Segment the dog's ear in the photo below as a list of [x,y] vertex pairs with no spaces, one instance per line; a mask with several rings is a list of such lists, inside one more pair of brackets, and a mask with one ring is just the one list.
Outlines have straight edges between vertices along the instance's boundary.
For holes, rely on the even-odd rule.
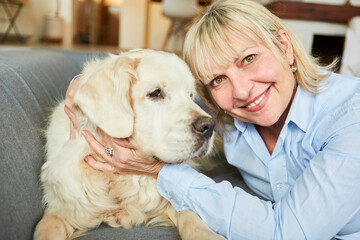
[[112,137],[124,138],[132,135],[134,122],[134,115],[131,103],[131,87],[136,79],[135,66],[139,60],[132,59],[121,55],[119,56],[110,56],[106,59],[93,62],[86,65],[84,69],[80,85],[73,98],[73,103],[74,109],[79,108],[87,117],[90,121]]

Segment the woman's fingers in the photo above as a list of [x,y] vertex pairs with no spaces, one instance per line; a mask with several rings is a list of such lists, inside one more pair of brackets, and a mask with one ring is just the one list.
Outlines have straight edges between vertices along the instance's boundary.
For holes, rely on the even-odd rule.
[[[96,156],[102,159],[105,162],[99,161],[90,155],[85,158],[86,162],[93,168],[97,170],[110,172],[122,174],[147,174],[156,178],[164,163],[156,160],[153,158],[144,154],[144,153],[135,150],[128,140],[129,139],[116,139],[112,140],[112,138],[104,133],[102,133],[102,138],[106,146],[104,146],[96,140],[94,136],[88,131],[84,130],[83,133],[85,139]],[[106,152],[106,147],[113,147],[114,149],[111,148],[111,153],[113,150],[113,156],[109,156],[111,155]]]
[[75,126],[71,120],[70,122],[70,139],[75,139],[76,136],[76,132],[77,130]]
[[85,157],[85,161],[93,168],[97,170],[103,171],[107,172],[105,171],[111,172],[115,172],[115,171],[114,167],[110,164],[108,163],[100,162],[94,159],[92,156],[89,155]]
[[79,86],[79,82],[80,77],[78,77],[74,79],[73,80],[69,85],[68,90],[67,88],[64,104],[65,102],[65,107],[71,110],[72,104],[72,99],[76,92]]
[[99,143],[91,133],[85,130],[84,129],[82,133],[85,138],[85,139],[91,148],[95,153],[95,154],[99,156],[108,163],[112,164],[112,157],[109,155],[108,154],[105,149],[107,148],[103,146],[103,145]]
[[70,139],[76,138],[75,137],[76,134],[75,134],[77,127],[75,124],[76,116],[74,112],[72,110],[72,99],[76,92],[78,88],[79,82],[78,80],[81,79],[78,77],[74,79],[73,80],[70,84],[67,90],[65,99],[64,104],[65,105],[64,108],[65,113],[67,114],[70,120]]
[[70,121],[70,139],[74,139],[76,135],[76,131],[77,129],[75,124],[74,124],[76,120],[76,116],[72,110],[65,105],[64,110],[68,117],[69,117]]
[[129,142],[128,138],[113,138],[112,142],[113,140],[113,144],[114,143],[122,147],[130,149],[135,149],[133,145]]

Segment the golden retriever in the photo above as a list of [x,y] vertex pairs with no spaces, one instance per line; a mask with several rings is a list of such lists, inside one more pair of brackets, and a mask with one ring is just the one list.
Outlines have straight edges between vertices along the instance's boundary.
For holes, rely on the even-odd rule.
[[[128,138],[135,148],[147,155],[168,163],[176,163],[204,156],[210,152],[213,144],[214,121],[194,102],[195,90],[195,81],[186,64],[174,54],[150,50],[134,50],[117,55],[113,55],[87,63],[82,73],[79,87],[73,98],[73,108],[77,113],[77,122],[78,130],[87,129],[101,142],[100,130],[113,137]],[[46,145],[47,159],[41,170],[41,182],[44,194],[43,201],[46,208],[44,215],[35,230],[34,239],[39,240],[71,239],[99,225],[103,222],[113,227],[131,228],[143,224],[152,225],[176,225],[182,239],[207,240],[224,238],[210,230],[195,213],[188,211],[176,212],[169,202],[157,193],[156,179],[146,175],[121,175],[94,170],[82,160],[85,156],[93,153],[79,132],[75,139],[69,139],[70,123],[64,111],[63,101],[55,109],[51,116],[49,125],[46,131],[47,144]]]

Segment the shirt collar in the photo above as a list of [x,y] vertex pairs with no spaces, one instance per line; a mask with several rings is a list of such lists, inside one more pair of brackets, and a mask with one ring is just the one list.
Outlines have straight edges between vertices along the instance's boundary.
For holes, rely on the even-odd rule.
[[302,131],[306,132],[312,116],[314,115],[314,108],[315,100],[314,102],[315,94],[309,92],[303,89],[302,87],[298,86],[289,113],[286,120],[285,124],[289,124],[290,121],[296,124]]
[[247,126],[247,123],[246,123],[235,118],[234,119],[234,123],[235,127],[241,132],[244,132]]

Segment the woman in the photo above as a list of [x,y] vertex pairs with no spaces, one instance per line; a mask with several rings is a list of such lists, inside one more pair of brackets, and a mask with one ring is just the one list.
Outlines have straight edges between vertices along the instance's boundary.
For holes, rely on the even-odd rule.
[[[133,159],[137,157],[136,150],[131,148],[124,139],[109,141],[115,152],[121,151],[123,159],[104,157],[105,163],[96,162],[90,155],[86,159],[91,166],[100,170],[122,173],[137,173],[135,169],[142,168],[142,172],[157,177],[159,193],[169,200],[177,211],[188,209],[195,211],[213,230],[230,239],[328,239],[335,237],[342,239],[360,239],[360,80],[328,72],[308,55],[287,27],[264,7],[252,1],[244,0],[225,0],[213,3],[194,24],[188,32],[184,47],[184,57],[198,81],[198,91],[211,112],[216,115],[219,129],[223,132],[225,154],[228,162],[238,168],[248,186],[266,201],[253,196],[227,182],[216,183],[207,177],[198,173],[185,164],[173,165],[154,162],[150,165],[134,165]],[[94,150],[103,156],[104,146],[98,143],[89,133],[85,132],[85,137]]]

